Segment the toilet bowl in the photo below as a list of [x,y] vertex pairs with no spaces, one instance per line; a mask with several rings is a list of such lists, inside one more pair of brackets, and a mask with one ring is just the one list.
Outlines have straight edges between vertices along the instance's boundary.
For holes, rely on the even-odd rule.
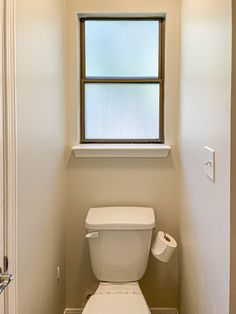
[[88,301],[82,313],[85,314],[151,314],[138,283],[138,280],[142,278],[146,270],[149,256],[153,229],[155,226],[155,218],[153,208],[133,207],[104,207],[102,208],[91,208],[88,213],[86,220],[87,238],[89,242],[90,257],[93,273],[100,282],[98,288]]
[[83,311],[83,314],[150,314],[150,311],[148,307],[144,297],[139,286],[138,282],[132,282],[128,283],[119,284],[115,283],[100,283],[98,288],[93,296],[89,300],[86,305]]

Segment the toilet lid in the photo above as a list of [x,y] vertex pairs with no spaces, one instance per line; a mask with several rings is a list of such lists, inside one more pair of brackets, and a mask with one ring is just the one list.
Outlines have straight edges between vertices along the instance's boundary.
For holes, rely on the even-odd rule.
[[82,314],[151,314],[145,300],[142,294],[95,294],[90,298],[83,311]]

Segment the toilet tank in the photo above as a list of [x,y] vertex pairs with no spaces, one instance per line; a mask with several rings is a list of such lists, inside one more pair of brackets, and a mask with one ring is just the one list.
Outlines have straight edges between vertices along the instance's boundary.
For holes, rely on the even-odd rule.
[[155,218],[153,209],[144,207],[104,207],[100,208],[91,208],[88,213],[86,220],[86,227],[87,231],[86,238],[88,238],[92,270],[99,281],[118,282],[138,281],[144,274],[146,270],[148,261],[153,229],[155,226]]

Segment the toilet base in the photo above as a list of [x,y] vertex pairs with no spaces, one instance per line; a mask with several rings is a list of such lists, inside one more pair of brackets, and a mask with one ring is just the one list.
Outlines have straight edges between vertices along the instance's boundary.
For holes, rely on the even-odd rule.
[[150,311],[140,288],[138,282],[120,283],[110,283],[100,282],[99,286],[94,295],[90,298],[85,307],[82,314],[150,314]]

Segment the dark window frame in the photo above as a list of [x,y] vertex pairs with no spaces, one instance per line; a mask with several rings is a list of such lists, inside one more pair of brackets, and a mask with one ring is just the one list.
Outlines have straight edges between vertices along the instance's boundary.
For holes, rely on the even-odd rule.
[[[108,143],[164,143],[164,88],[165,66],[165,17],[80,17],[79,19],[80,29],[80,143],[84,144],[87,143]],[[97,78],[90,77],[86,77],[85,62],[85,21],[89,20],[151,20],[158,21],[160,26],[159,31],[159,51],[158,74],[158,78],[149,77],[137,78],[121,78],[95,77]],[[128,83],[137,84],[141,84],[148,83],[159,84],[160,88],[159,111],[159,138],[155,139],[85,139],[85,98],[84,94],[85,90],[84,85],[90,83],[115,83],[130,84]]]

